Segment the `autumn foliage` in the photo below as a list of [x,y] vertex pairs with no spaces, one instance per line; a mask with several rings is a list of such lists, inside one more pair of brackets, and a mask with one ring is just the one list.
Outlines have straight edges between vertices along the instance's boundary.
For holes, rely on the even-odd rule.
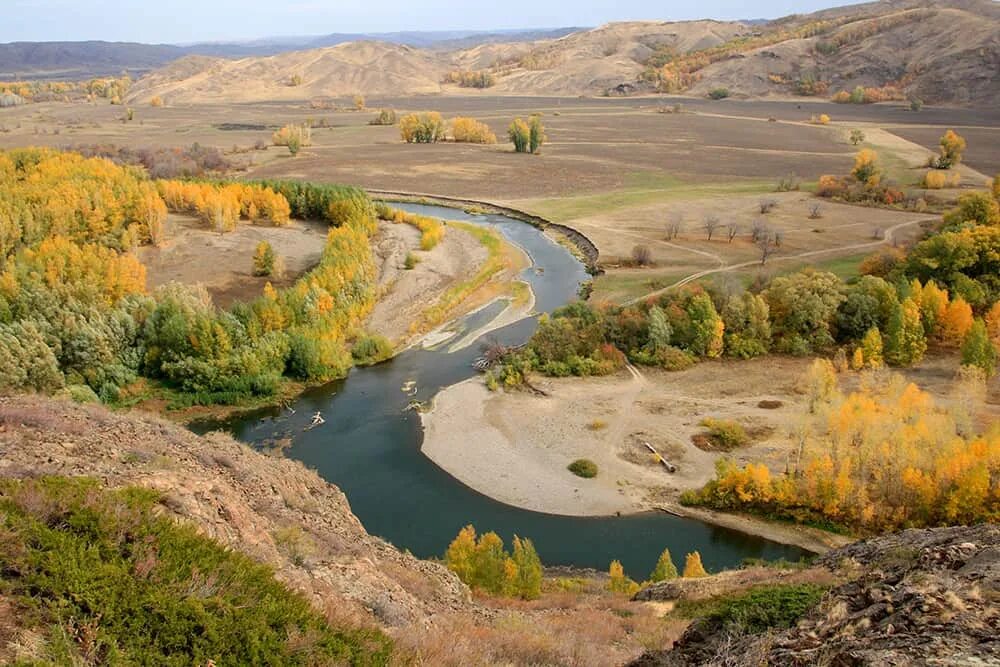
[[489,532],[477,537],[474,527],[470,525],[462,529],[449,546],[445,554],[445,563],[461,580],[472,588],[493,594],[520,598],[529,600],[538,598],[541,594],[542,564],[531,540],[514,537],[512,552],[506,552],[502,539],[495,532]]
[[462,117],[456,117],[451,122],[451,131],[454,141],[467,143],[490,144],[494,144],[497,140],[495,135],[486,124],[472,118]]
[[253,184],[223,183],[211,183],[191,181],[158,181],[157,187],[169,210],[179,213],[186,213],[197,217],[208,226],[219,231],[233,231],[240,219],[256,224],[265,223],[277,226],[287,225],[290,219],[290,206],[286,198],[268,187]]
[[1000,519],[1000,430],[995,426],[983,433],[968,433],[961,430],[958,408],[938,406],[929,394],[893,375],[884,381],[869,375],[859,390],[846,395],[835,392],[816,414],[812,432],[787,473],[776,475],[765,464],[751,464],[741,467],[725,460],[718,462],[716,478],[698,491],[685,494],[683,501],[728,510],[752,510],[802,521],[832,523],[872,532],[912,527],[963,524]]

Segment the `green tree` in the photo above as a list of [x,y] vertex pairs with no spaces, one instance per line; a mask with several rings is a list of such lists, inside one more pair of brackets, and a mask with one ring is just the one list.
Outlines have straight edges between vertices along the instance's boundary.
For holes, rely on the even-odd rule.
[[266,241],[260,241],[255,249],[253,260],[253,276],[270,276],[273,272],[275,260],[275,253],[270,243]]
[[531,129],[527,123],[521,118],[516,118],[511,124],[508,129],[508,136],[510,140],[514,145],[516,153],[525,153],[529,152],[531,141]]
[[289,152],[293,157],[297,156],[300,151],[302,147],[302,140],[300,136],[296,135],[290,135],[287,140],[287,147]]
[[741,295],[730,297],[723,308],[722,315],[725,329],[724,336],[726,353],[731,356],[747,359],[766,354],[770,347],[772,338],[769,306],[762,296],[746,292]]
[[927,345],[919,308],[912,298],[907,298],[895,308],[892,316],[887,326],[885,341],[885,358],[889,363],[899,366],[910,366],[921,361],[926,350]]
[[515,594],[523,599],[530,600],[537,599],[541,595],[542,572],[542,564],[533,544],[530,539],[522,539],[515,536],[513,543],[513,555],[512,559],[517,568],[517,581],[515,589]]
[[977,318],[966,336],[961,348],[961,362],[963,366],[971,366],[981,369],[988,378],[996,374],[998,353],[996,348],[990,338],[986,325],[981,318]]
[[659,558],[654,569],[650,575],[650,581],[654,583],[677,578],[678,572],[676,567],[673,562],[669,549],[664,549]]
[[473,580],[475,586],[494,594],[501,594],[505,588],[506,574],[505,563],[508,558],[504,548],[503,540],[494,532],[488,532],[479,538],[473,557],[474,575]]
[[834,274],[807,269],[790,275],[775,278],[764,294],[770,310],[771,322],[777,349],[782,352],[802,355],[829,347],[834,341],[831,332],[831,326],[840,304],[844,299],[841,280]]
[[529,148],[531,153],[536,154],[546,139],[544,132],[544,127],[542,123],[540,114],[532,114],[529,125]]
[[650,308],[648,316],[649,341],[648,346],[652,352],[657,352],[670,346],[673,333],[672,328],[662,308],[654,306]]
[[717,357],[722,354],[724,342],[724,324],[708,294],[700,293],[691,298],[686,308],[687,314],[690,319],[691,334],[691,340],[688,346],[689,351],[696,355],[708,357]]

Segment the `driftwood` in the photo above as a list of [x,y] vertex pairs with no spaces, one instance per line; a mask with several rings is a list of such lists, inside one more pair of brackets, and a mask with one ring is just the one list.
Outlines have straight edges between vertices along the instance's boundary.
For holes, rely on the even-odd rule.
[[656,458],[658,462],[664,466],[668,472],[673,473],[677,472],[677,467],[665,459],[650,443],[643,441],[643,444],[651,451]]

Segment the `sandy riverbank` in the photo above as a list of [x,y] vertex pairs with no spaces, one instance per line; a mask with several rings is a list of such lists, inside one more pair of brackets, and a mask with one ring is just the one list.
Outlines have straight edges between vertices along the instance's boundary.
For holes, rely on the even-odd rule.
[[[595,516],[656,510],[667,511],[820,552],[846,542],[847,538],[811,529],[764,521],[753,517],[724,514],[682,507],[676,500],[683,490],[699,487],[712,478],[719,453],[703,451],[692,444],[691,436],[703,430],[698,423],[706,416],[739,420],[760,434],[754,445],[729,455],[739,460],[765,461],[776,467],[782,465],[789,447],[786,432],[799,411],[798,377],[808,361],[781,359],[742,363],[738,374],[729,363],[702,364],[682,373],[646,372],[602,378],[538,379],[538,383],[550,396],[538,396],[526,392],[490,393],[477,377],[443,390],[435,399],[432,409],[422,416],[425,432],[422,451],[436,464],[467,485],[499,501],[533,511],[576,516]],[[565,468],[578,457],[594,460],[600,471],[595,479],[581,479]],[[643,443],[649,442],[678,467],[672,475],[652,461]],[[782,407],[776,410],[758,407],[761,399],[781,400]],[[746,382],[758,376],[771,378],[769,383]],[[767,395],[746,388],[769,386]]]

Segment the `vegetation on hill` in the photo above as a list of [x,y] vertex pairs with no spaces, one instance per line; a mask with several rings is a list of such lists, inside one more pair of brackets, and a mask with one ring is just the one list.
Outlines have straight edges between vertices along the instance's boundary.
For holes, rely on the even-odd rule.
[[35,633],[38,639],[18,664],[158,664],[162,665],[327,664],[386,665],[392,654],[392,642],[376,630],[335,626],[315,610],[306,599],[278,582],[267,568],[198,534],[196,529],[156,515],[157,493],[143,488],[102,489],[96,481],[80,478],[44,478],[0,483],[0,560],[5,563],[0,592],[19,618],[19,624]]

